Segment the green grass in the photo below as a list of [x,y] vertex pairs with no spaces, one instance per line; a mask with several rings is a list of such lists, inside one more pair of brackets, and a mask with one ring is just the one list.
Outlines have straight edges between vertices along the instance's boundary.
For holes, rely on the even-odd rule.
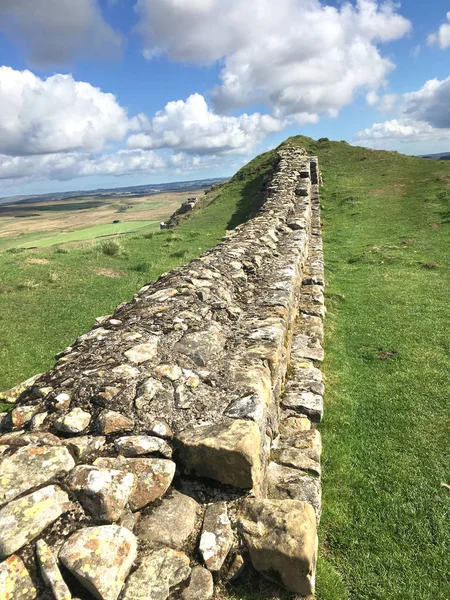
[[448,600],[450,596],[450,490],[440,485],[450,482],[450,341],[448,330],[450,319],[450,279],[449,258],[450,236],[450,165],[391,153],[371,151],[335,143],[315,143],[308,141],[311,150],[319,155],[325,183],[322,193],[327,290],[326,353],[325,374],[327,379],[326,414],[321,427],[324,447],[323,466],[324,511],[321,526],[321,557],[318,574],[318,599],[323,600]]
[[[111,313],[118,304],[131,297],[144,284],[155,279],[162,273],[187,262],[217,243],[226,231],[246,219],[253,209],[262,178],[270,167],[273,152],[249,164],[221,189],[219,198],[177,229],[159,232],[151,225],[137,232],[115,237],[123,247],[119,255],[109,256],[101,252],[101,243],[94,243],[91,247],[70,249],[69,253],[62,253],[55,249],[25,250],[15,253],[4,251],[0,255],[0,390],[5,390],[35,374],[46,370],[54,364],[53,356],[93,325],[95,317]],[[30,264],[29,259],[48,259],[48,264]],[[57,281],[50,281],[49,273],[56,273]]]
[[115,224],[113,223],[94,226],[78,230],[71,232],[63,233],[53,236],[30,241],[25,243],[18,241],[16,245],[25,248],[44,248],[60,244],[64,244],[83,241],[92,240],[102,236],[116,235],[138,230],[151,225],[157,227],[159,223],[156,221],[126,221]]

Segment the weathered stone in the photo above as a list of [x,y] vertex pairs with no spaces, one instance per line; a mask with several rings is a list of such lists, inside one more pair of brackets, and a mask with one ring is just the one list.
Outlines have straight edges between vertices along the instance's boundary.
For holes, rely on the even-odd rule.
[[64,445],[68,447],[77,460],[82,460],[87,456],[100,450],[106,444],[106,438],[103,436],[82,436],[80,437],[71,438],[67,440],[63,440]]
[[311,506],[307,503],[294,500],[272,500],[248,499],[243,504],[239,525],[249,551],[250,557],[254,568],[267,578],[283,585],[292,592],[306,596],[314,594],[316,561],[317,555],[317,532],[315,515]]
[[125,457],[135,457],[150,454],[160,454],[167,458],[172,457],[172,449],[164,440],[157,437],[142,435],[138,435],[136,436],[127,436],[119,438],[114,442],[117,451]]
[[80,465],[71,472],[67,482],[70,489],[77,493],[80,501],[86,510],[97,520],[109,522],[117,521],[123,513],[134,485],[135,475],[120,470],[102,469],[96,466]]
[[205,513],[202,532],[199,547],[203,560],[207,568],[212,571],[219,571],[228,555],[233,545],[233,533],[228,515],[226,502],[219,502],[207,507]]
[[48,415],[48,414],[47,410],[46,412],[42,412],[35,414],[31,420],[30,425],[30,429],[33,431],[41,430]]
[[6,391],[0,393],[0,401],[12,404],[16,402],[19,397],[27,390],[33,386],[33,385],[42,374],[38,374],[34,376]]
[[321,470],[320,466],[321,444],[321,438],[320,434],[316,429],[304,432],[288,437],[283,437],[277,441],[272,450],[271,459],[282,465],[306,471],[320,476]]
[[[29,445],[38,446],[50,446],[61,445],[62,441],[56,436],[48,432],[36,433],[28,433],[21,431],[17,431],[6,434],[0,437],[0,446],[7,446],[15,448]],[[0,472],[1,474],[1,467]]]
[[13,555],[0,564],[0,598],[3,600],[34,600],[37,595],[37,591],[29,574],[23,562],[19,556]]
[[94,465],[100,468],[120,470],[131,473],[135,476],[135,481],[134,486],[129,497],[129,503],[131,510],[138,511],[165,494],[171,483],[175,473],[176,467],[175,463],[169,460],[153,458],[130,458],[119,457],[115,458],[100,458],[95,461]]
[[159,419],[154,421],[148,430],[154,435],[164,439],[171,439],[173,436],[173,432],[167,422],[163,419]]
[[156,546],[164,545],[177,550],[183,549],[186,542],[195,530],[196,522],[200,507],[194,499],[172,489],[170,496],[164,498],[159,506],[155,507],[151,513],[142,517],[139,523],[138,533],[140,538]]
[[311,421],[305,416],[300,416],[296,417],[290,417],[282,421],[280,425],[280,433],[287,436],[295,434],[299,432],[305,431],[309,431],[311,428]]
[[208,330],[204,331],[186,333],[183,337],[174,347],[174,351],[188,356],[193,362],[199,366],[207,366],[210,361],[217,358],[224,346],[225,340],[218,326],[211,326]]
[[128,529],[133,532],[138,522],[140,517],[140,513],[138,512],[133,513],[131,510],[126,508],[117,522],[117,525],[124,527]]
[[170,593],[171,589],[183,582],[189,577],[191,570],[189,566],[189,558],[183,553],[175,551],[169,548],[163,548],[147,556],[144,556],[141,564],[135,572],[130,576],[124,591],[123,600],[166,600]]
[[96,419],[95,426],[98,432],[104,435],[125,431],[129,431],[133,429],[134,425],[133,421],[120,413],[109,410],[103,410]]
[[129,361],[135,364],[140,364],[148,361],[154,358],[157,354],[158,343],[159,339],[155,335],[155,337],[149,339],[146,343],[137,345],[133,347],[124,353]]
[[214,590],[213,578],[211,572],[200,566],[196,566],[192,569],[188,587],[183,590],[181,597],[185,600],[209,600],[212,598]]
[[33,446],[26,446],[20,448],[13,454],[2,459],[0,463],[0,503],[8,502],[27,491],[45,484],[60,475],[69,472],[76,464],[65,446],[43,446],[39,447]]
[[116,376],[124,379],[137,377],[139,374],[139,370],[135,367],[130,366],[132,365],[127,364],[123,364],[113,368],[111,373]]
[[79,408],[75,408],[66,415],[60,418],[55,421],[55,426],[57,430],[62,432],[69,433],[80,433],[87,428],[91,420],[91,415],[87,412]]
[[271,462],[268,467],[267,471],[268,493],[268,498],[281,499],[294,499],[307,502],[312,505],[316,515],[317,522],[319,522],[321,511],[321,489],[320,480],[316,477],[308,475],[304,475],[296,469]]
[[260,432],[256,423],[249,421],[235,420],[227,424],[204,426],[183,432],[176,440],[179,451],[179,457],[186,470],[195,472],[201,476],[208,477],[239,488],[248,489],[259,485],[261,476],[260,455]]
[[127,576],[137,555],[137,540],[133,533],[126,528],[113,525],[107,525],[82,529],[73,534],[64,544],[59,553],[59,559],[63,564],[96,599],[103,600],[117,600]]
[[241,575],[245,568],[245,563],[243,558],[241,554],[236,554],[232,561],[226,576],[227,581],[233,581]]
[[172,381],[178,380],[182,375],[182,370],[178,365],[162,364],[155,367],[154,371],[158,376],[166,378]]
[[11,502],[0,510],[0,559],[12,554],[39,535],[43,530],[71,507],[67,494],[58,487],[53,485],[41,489],[24,497]]
[[190,388],[192,389],[196,389],[199,385],[200,383],[200,379],[198,375],[192,371],[188,369],[183,369],[183,375],[185,379],[185,385]]
[[50,386],[44,386],[46,387],[38,388],[33,390],[33,394],[39,398],[46,398],[53,390],[54,389]]
[[299,413],[307,415],[311,420],[317,422],[321,420],[323,416],[323,400],[322,396],[309,392],[289,392],[284,394],[281,400],[281,404],[284,408],[288,408],[294,410]]
[[30,422],[35,414],[41,409],[38,405],[21,405],[16,407],[12,410],[10,414],[11,420],[13,427],[21,427]]
[[57,410],[66,410],[69,408],[71,400],[69,394],[65,393],[61,393],[56,396],[56,397],[53,403],[54,408]]
[[246,419],[255,421],[260,427],[265,426],[267,415],[267,405],[265,400],[262,396],[254,394],[255,395],[246,396],[235,401],[228,407],[224,414],[229,417],[236,419]]
[[52,551],[45,541],[41,539],[36,544],[36,549],[37,561],[41,570],[41,575],[45,585],[51,589],[55,600],[72,600],[72,596],[69,589],[63,579],[56,560]]

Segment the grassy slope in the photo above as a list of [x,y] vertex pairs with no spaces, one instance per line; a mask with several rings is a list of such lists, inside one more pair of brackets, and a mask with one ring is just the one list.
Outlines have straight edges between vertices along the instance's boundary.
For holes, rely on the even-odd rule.
[[[109,313],[123,300],[131,297],[143,284],[156,278],[162,273],[187,262],[215,244],[224,235],[225,231],[244,221],[252,210],[263,176],[269,169],[274,153],[270,153],[252,161],[221,189],[217,200],[176,230],[151,234],[151,229],[119,237],[125,251],[119,256],[106,256],[94,246],[90,249],[72,249],[64,255],[52,249],[14,253],[8,250],[0,254],[0,390],[4,390],[34,374],[52,367],[55,354],[92,326],[95,317]],[[30,264],[30,259],[48,260],[47,264]],[[111,277],[97,274],[98,269],[110,270]]]
[[[448,334],[450,277],[449,268],[450,218],[450,165],[391,153],[375,152],[336,143],[313,143],[297,137],[296,142],[307,146],[320,157],[326,183],[322,193],[328,309],[325,371],[327,379],[326,416],[322,426],[324,449],[324,510],[321,532],[322,557],[318,579],[320,600],[448,600],[450,596],[450,531],[449,527],[450,493],[441,483],[450,484],[450,343]],[[441,265],[437,268],[426,268],[419,263]]]

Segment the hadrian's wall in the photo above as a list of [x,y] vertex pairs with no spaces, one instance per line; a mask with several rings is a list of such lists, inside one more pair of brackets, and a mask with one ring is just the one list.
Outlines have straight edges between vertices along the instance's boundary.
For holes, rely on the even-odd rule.
[[317,547],[317,522],[320,516],[320,435],[315,426],[322,416],[323,384],[319,365],[323,358],[323,270],[318,193],[320,176],[317,159],[294,147],[284,147],[265,189],[266,201],[259,213],[198,259],[159,278],[117,308],[113,315],[99,318],[95,327],[62,352],[54,369],[29,382],[12,410],[3,418],[0,449],[0,600],[46,599],[157,600],[180,597],[184,600],[208,600],[219,581],[230,581],[253,569],[299,596],[313,595]]

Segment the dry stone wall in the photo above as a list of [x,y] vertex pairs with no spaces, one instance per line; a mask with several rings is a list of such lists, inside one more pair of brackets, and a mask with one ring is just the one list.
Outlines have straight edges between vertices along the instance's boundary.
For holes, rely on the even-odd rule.
[[323,358],[323,264],[320,229],[319,200],[320,173],[316,159],[297,148],[288,146],[279,151],[279,160],[264,189],[265,203],[259,213],[198,259],[159,278],[117,308],[113,315],[98,318],[96,326],[60,354],[55,368],[18,388],[19,400],[1,422],[0,459],[0,599],[39,599],[162,600],[178,597],[188,600],[211,599],[216,583],[240,577],[246,565],[298,595],[313,595],[317,548],[317,523],[320,516],[320,434],[314,426],[322,418],[324,390],[319,366]]

